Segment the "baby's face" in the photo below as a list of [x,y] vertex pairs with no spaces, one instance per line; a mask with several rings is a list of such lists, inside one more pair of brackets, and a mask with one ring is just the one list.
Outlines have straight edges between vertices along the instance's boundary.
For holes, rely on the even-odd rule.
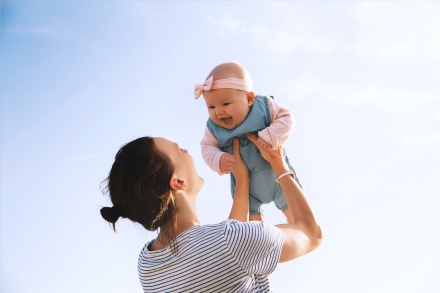
[[204,92],[203,95],[205,100],[209,115],[213,122],[219,126],[228,129],[233,129],[239,126],[245,119],[254,100],[252,92],[247,92],[239,90],[224,88],[226,89],[216,89]]

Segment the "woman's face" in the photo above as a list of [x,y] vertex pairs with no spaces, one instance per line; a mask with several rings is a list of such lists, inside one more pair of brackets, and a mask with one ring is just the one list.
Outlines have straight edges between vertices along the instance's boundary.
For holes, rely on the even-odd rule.
[[164,138],[159,137],[155,137],[154,140],[155,145],[159,151],[169,157],[174,167],[174,175],[180,180],[184,180],[184,181],[188,188],[187,191],[190,192],[194,191],[198,192],[203,185],[204,179],[200,177],[197,173],[195,169],[194,162],[192,158],[189,154],[187,150],[183,149],[176,143],[170,141]]

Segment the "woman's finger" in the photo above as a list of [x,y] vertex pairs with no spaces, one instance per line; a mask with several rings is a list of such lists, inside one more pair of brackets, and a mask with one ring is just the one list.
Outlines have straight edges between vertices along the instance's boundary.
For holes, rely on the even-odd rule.
[[241,159],[240,150],[240,145],[238,139],[233,139],[233,153],[235,158],[240,160]]
[[257,135],[254,133],[246,133],[246,137],[253,143],[256,145],[257,145]]

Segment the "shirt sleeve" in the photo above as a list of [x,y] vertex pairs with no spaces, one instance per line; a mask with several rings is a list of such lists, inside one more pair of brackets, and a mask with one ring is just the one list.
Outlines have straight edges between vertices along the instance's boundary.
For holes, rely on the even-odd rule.
[[271,274],[275,269],[279,261],[283,240],[283,236],[281,232],[277,227],[257,221],[247,222],[244,223],[233,220],[229,220],[226,224],[225,232],[226,242],[229,249],[238,263],[244,270],[250,274],[265,275]]
[[281,145],[285,143],[289,137],[294,128],[295,124],[295,120],[288,109],[283,107],[279,105],[272,99],[268,97],[268,105],[270,110],[271,118],[271,124],[266,128],[258,132],[259,136],[272,145],[272,149],[277,149],[279,145]]
[[220,148],[217,140],[214,135],[206,127],[204,136],[200,144],[201,148],[202,156],[206,164],[214,171],[221,175],[225,174],[220,171],[220,158],[224,153]]

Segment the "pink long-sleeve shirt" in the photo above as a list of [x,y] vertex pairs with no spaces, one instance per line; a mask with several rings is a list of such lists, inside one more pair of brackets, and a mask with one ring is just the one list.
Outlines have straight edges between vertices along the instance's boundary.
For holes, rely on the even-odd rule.
[[[289,110],[277,104],[272,98],[267,98],[271,119],[271,124],[266,128],[258,132],[258,135],[267,142],[272,145],[272,149],[277,149],[279,145],[283,144],[289,137],[295,126],[295,121]],[[204,136],[200,144],[201,146],[202,156],[206,164],[214,171],[221,175],[225,174],[220,171],[220,157],[225,153],[221,150],[217,140],[213,134],[206,127]]]

